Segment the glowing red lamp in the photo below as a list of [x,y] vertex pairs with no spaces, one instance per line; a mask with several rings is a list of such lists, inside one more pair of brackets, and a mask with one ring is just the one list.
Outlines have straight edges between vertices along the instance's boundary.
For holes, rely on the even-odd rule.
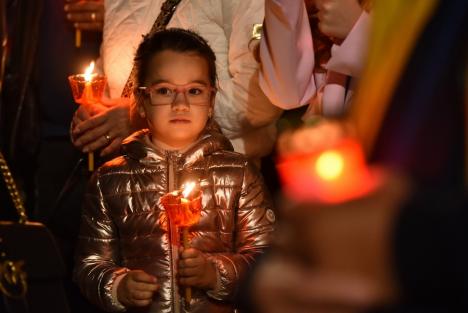
[[[97,102],[102,98],[105,88],[107,80],[105,76],[93,73],[94,67],[94,62],[91,62],[89,66],[85,70],[84,74],[80,74],[70,75],[68,78],[69,82],[75,102],[81,105],[89,105],[93,104]],[[88,152],[88,170],[93,172],[94,168],[94,156],[93,152]]]
[[283,190],[286,195],[292,199],[299,201],[318,201],[326,203],[336,203],[348,200],[362,196],[370,192],[376,185],[378,178],[376,171],[369,168],[366,164],[363,150],[358,142],[350,138],[347,138],[340,141],[335,145],[330,148],[317,152],[302,154],[296,154],[285,157],[278,162],[277,166],[283,186]]

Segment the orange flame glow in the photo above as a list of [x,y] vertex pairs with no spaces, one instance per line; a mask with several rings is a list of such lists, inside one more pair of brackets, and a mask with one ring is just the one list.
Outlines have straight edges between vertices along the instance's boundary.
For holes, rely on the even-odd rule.
[[187,198],[194,188],[195,186],[195,182],[189,182],[187,183],[186,183],[183,191],[182,194],[184,198]]
[[88,67],[86,69],[83,76],[84,76],[86,82],[87,82],[91,81],[92,75],[95,65],[95,64],[93,60]]
[[316,161],[315,166],[318,175],[325,180],[333,180],[338,178],[343,172],[344,165],[344,161],[343,157],[339,152],[333,151],[327,151],[320,154]]

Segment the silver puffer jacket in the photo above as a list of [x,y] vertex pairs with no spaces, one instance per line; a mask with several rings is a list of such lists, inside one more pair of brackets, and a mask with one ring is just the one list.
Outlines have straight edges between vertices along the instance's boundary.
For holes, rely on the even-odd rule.
[[203,194],[201,220],[190,228],[191,246],[204,252],[215,265],[218,272],[218,288],[209,292],[193,288],[190,312],[233,312],[232,299],[238,287],[239,280],[248,270],[254,260],[269,244],[273,230],[274,214],[261,176],[243,155],[233,152],[231,144],[219,131],[207,130],[196,144],[184,153],[157,150],[149,141],[149,133],[145,130],[136,133],[125,141],[122,147],[123,155],[105,164],[93,176],[85,199],[74,276],[87,298],[107,311],[115,311],[119,308],[112,299],[111,290],[115,278],[129,269],[141,269],[157,277],[160,288],[150,306],[137,312],[172,312],[185,311],[177,285],[176,273],[178,253],[175,232],[168,224],[165,212],[159,200],[163,194],[179,188],[186,180],[198,181]]

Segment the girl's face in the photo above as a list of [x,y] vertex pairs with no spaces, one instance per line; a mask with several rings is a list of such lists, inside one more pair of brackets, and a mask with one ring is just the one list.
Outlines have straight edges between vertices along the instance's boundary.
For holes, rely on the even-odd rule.
[[210,84],[207,60],[198,55],[190,52],[186,53],[165,50],[154,55],[150,63],[148,73],[144,86],[149,87],[145,97],[138,107],[140,116],[147,120],[148,125],[155,143],[159,141],[171,148],[181,149],[196,141],[212,113],[214,98],[214,89]]

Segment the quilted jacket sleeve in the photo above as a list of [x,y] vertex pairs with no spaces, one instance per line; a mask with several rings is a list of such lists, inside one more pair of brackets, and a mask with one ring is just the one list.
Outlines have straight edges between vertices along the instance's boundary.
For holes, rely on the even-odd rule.
[[211,292],[210,296],[220,300],[228,300],[234,297],[238,288],[239,281],[249,270],[255,261],[257,256],[262,253],[270,244],[274,227],[275,217],[270,199],[262,178],[254,166],[246,164],[237,211],[237,216],[236,235],[234,239],[235,252],[231,253],[215,254],[211,256],[213,262],[218,270],[220,286],[215,292]]
[[119,306],[112,299],[111,293],[112,285],[116,277],[126,272],[127,269],[117,266],[118,254],[118,244],[116,236],[116,228],[109,214],[99,179],[99,171],[97,171],[91,180],[86,194],[82,216],[80,232],[76,254],[74,273],[74,279],[78,284],[83,294],[92,302],[107,311],[119,311]]

